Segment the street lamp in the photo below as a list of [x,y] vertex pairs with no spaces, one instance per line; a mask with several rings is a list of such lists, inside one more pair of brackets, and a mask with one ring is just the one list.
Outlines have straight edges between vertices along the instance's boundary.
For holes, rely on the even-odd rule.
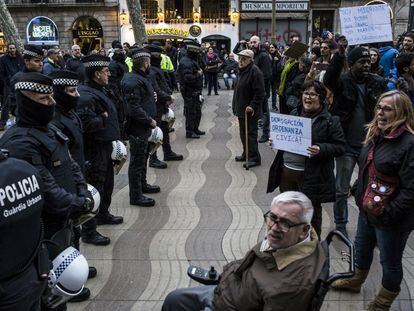
[[160,8],[157,13],[157,18],[159,23],[165,22],[164,21],[165,16],[163,10]]
[[231,21],[233,25],[234,26],[237,22],[239,20],[240,14],[234,7],[233,10],[230,15]]
[[126,14],[125,9],[122,9],[122,11],[119,16],[120,17],[121,25],[125,25],[127,16],[127,12]]
[[200,13],[198,10],[199,9],[194,9],[193,16],[194,23],[199,23],[200,21],[201,14]]

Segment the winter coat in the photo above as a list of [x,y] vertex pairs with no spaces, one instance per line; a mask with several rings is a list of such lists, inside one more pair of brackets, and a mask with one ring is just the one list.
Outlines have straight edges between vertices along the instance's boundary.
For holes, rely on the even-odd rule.
[[53,72],[61,69],[57,63],[52,62],[49,58],[45,58],[43,62],[43,67],[42,72],[44,75],[48,75]]
[[206,53],[203,58],[205,65],[206,63],[205,71],[208,73],[217,73],[219,69],[219,64],[221,63],[221,59],[219,57],[216,53],[213,53],[213,58],[211,59],[208,58],[208,53]]
[[259,47],[255,52],[254,62],[259,68],[262,72],[263,74],[264,80],[270,80],[272,77],[272,62],[270,54],[267,51],[263,46],[259,46]]
[[215,311],[242,311],[261,310],[265,311],[308,310],[313,297],[317,280],[326,258],[314,231],[312,231],[311,240],[297,244],[285,249],[278,250],[274,252],[266,251],[260,251],[261,242],[250,250],[243,259],[231,262],[225,266],[220,277],[220,281],[214,291],[213,305]]
[[252,63],[244,68],[240,68],[239,75],[234,91],[232,106],[233,112],[237,117],[244,118],[245,116],[245,108],[248,106],[252,107],[256,115],[260,115],[262,104],[266,94],[265,92],[263,74],[259,68],[254,64]]
[[[331,116],[331,114],[325,110],[313,118],[312,127],[312,145],[317,145],[321,148],[319,154],[310,158],[306,158],[305,163],[303,186],[302,192],[308,196],[312,202],[322,203],[335,201],[335,192],[334,158],[342,155],[345,151],[345,142],[344,135],[338,117]],[[283,157],[284,151],[279,150],[270,168],[269,173],[267,192],[272,192],[280,185],[280,181],[283,164]],[[297,109],[290,114],[298,116],[303,106],[299,106]]]
[[201,94],[203,86],[203,75],[198,72],[201,68],[198,61],[191,58],[187,55],[186,55],[181,58],[177,71],[179,77],[181,93],[186,96],[193,96],[196,94]]
[[[341,124],[346,134],[348,131],[348,126],[352,118],[355,111],[358,98],[358,92],[356,82],[349,71],[342,74],[342,70],[345,60],[345,56],[336,53],[332,59],[330,64],[327,69],[324,78],[324,83],[334,94],[333,104],[331,108],[331,113],[340,117]],[[374,115],[374,109],[378,99],[386,90],[386,80],[379,76],[374,74],[369,74],[366,80],[366,95],[364,99],[366,123],[369,123],[372,119]]]
[[[369,222],[380,228],[394,228],[400,230],[414,230],[414,135],[405,130],[399,133],[396,131],[386,136],[379,135],[375,138],[367,145],[362,148],[359,160],[359,182],[355,197],[362,216],[367,218]],[[374,143],[374,161],[376,169],[383,174],[390,176],[398,176],[400,183],[399,189],[395,198],[385,205],[385,210],[383,214],[379,216],[375,216],[368,214],[361,209],[363,196],[368,182],[368,170],[366,167],[367,159],[369,150]]]
[[236,73],[238,71],[238,67],[239,65],[237,61],[231,59],[227,59],[224,61],[223,68],[223,72],[229,74],[233,73],[232,72]]

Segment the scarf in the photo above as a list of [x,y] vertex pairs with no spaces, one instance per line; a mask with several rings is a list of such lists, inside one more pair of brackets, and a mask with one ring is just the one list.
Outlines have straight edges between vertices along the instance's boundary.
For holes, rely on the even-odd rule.
[[208,60],[213,60],[214,58],[214,53],[212,53],[208,52],[207,55]]
[[288,74],[292,68],[297,62],[297,60],[295,59],[289,59],[285,64],[284,68],[281,74],[281,81],[278,90],[278,94],[279,96],[283,95],[283,93],[285,89],[286,83],[286,79]]

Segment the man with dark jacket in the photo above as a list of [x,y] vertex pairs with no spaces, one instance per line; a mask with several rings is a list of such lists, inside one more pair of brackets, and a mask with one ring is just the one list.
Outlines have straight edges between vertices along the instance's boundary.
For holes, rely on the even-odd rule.
[[200,44],[197,42],[192,40],[188,40],[184,42],[186,45],[186,53],[180,60],[178,71],[181,93],[184,100],[184,109],[186,132],[186,138],[198,138],[206,132],[200,131],[199,128],[201,117],[201,108],[202,104],[201,97],[203,85],[203,72],[199,64]]
[[[156,121],[163,133],[163,141],[162,145],[164,156],[164,161],[178,161],[183,160],[183,156],[172,151],[169,138],[169,132],[168,123],[162,120],[162,116],[168,112],[169,105],[174,102],[174,97],[172,96],[172,92],[168,85],[167,79],[168,79],[167,73],[161,69],[162,55],[162,47],[153,44],[146,47],[151,53],[151,65],[149,73],[149,76],[152,82],[154,89],[157,94],[157,100],[156,104],[157,110]],[[166,163],[158,160],[156,151],[150,156],[149,166],[156,168],[165,168],[167,167]]]
[[65,68],[70,71],[77,72],[79,75],[80,80],[82,83],[85,79],[85,68],[82,62],[82,55],[81,50],[79,45],[73,45],[71,49],[72,53],[72,56],[66,62]]
[[128,171],[129,186],[130,204],[140,206],[155,206],[155,200],[143,195],[145,193],[156,193],[160,192],[160,187],[155,185],[148,185],[146,178],[146,174],[148,154],[148,139],[151,134],[151,130],[157,126],[156,117],[156,95],[151,80],[148,76],[150,65],[150,55],[147,49],[135,49],[131,51],[131,56],[133,60],[132,72],[125,74],[121,84],[123,93],[127,102],[128,112],[127,132],[129,136],[131,158]]
[[343,156],[336,158],[336,169],[337,173],[336,178],[336,201],[334,207],[334,212],[336,228],[346,234],[346,225],[348,221],[348,210],[347,201],[352,173],[359,156],[365,136],[365,125],[372,120],[374,113],[374,108],[379,97],[386,89],[386,81],[381,77],[370,73],[370,68],[371,64],[369,51],[361,47],[354,48],[348,55],[348,62],[350,69],[347,73],[341,73],[345,62],[345,50],[347,43],[344,38],[339,44],[339,52],[336,53],[327,69],[324,79],[324,83],[334,94],[332,109],[331,114],[339,116],[347,144],[345,154]]
[[267,229],[266,238],[251,249],[244,258],[228,263],[223,269],[218,285],[178,289],[168,294],[164,301],[161,311],[230,310],[246,311],[251,310],[307,310],[311,304],[320,272],[326,259],[323,250],[315,233],[310,224],[313,212],[312,203],[305,195],[299,192],[287,191],[274,198],[269,211],[264,216]]
[[239,64],[238,63],[234,58],[234,54],[232,52],[225,61],[224,59],[223,70],[223,78],[226,86],[229,91],[230,87],[229,80],[228,82],[229,76],[232,80],[232,84],[231,88],[234,89],[234,87],[237,81],[237,77]]
[[11,86],[11,78],[18,72],[22,70],[24,66],[24,62],[23,58],[18,51],[15,44],[11,43],[7,45],[7,53],[0,58],[0,78],[3,85],[2,95],[4,95],[0,98],[1,104],[1,109],[0,130],[4,129],[9,116],[9,108],[7,104],[7,100],[10,92]]
[[[261,158],[258,147],[257,138],[258,124],[257,124],[263,104],[264,97],[266,96],[264,85],[263,73],[261,71],[253,62],[254,52],[246,49],[242,51],[238,54],[239,58],[239,79],[235,89],[232,104],[233,114],[238,117],[239,123],[240,136],[243,147],[243,154],[239,156],[236,156],[235,161],[242,162],[249,160],[243,166],[250,168],[261,164]],[[248,140],[248,148],[249,154],[246,156],[246,149],[245,122],[247,122]]]
[[118,120],[113,95],[107,88],[109,77],[109,58],[98,54],[86,56],[82,60],[85,71],[86,83],[78,88],[80,95],[76,110],[82,122],[82,126],[84,131],[84,145],[86,165],[85,172],[86,180],[99,191],[101,198],[98,215],[93,219],[85,223],[82,227],[82,242],[101,245],[105,243],[109,244],[109,239],[100,235],[96,230],[97,224],[108,224],[113,225],[122,223],[124,219],[120,216],[115,216],[111,214],[109,210],[114,184],[114,175],[113,164],[111,156],[112,150],[112,142],[120,139],[120,133]]

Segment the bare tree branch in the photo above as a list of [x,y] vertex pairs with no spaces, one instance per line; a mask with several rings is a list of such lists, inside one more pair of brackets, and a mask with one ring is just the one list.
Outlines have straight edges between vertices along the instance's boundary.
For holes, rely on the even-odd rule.
[[141,45],[142,43],[146,38],[145,25],[141,9],[141,5],[139,0],[126,0],[126,3],[128,8],[130,20],[132,27],[134,35],[135,42]]
[[17,28],[8,9],[6,5],[5,0],[0,0],[0,26],[3,32],[5,38],[8,43],[15,43],[17,48],[18,48],[21,52],[24,48],[23,42],[20,36]]

